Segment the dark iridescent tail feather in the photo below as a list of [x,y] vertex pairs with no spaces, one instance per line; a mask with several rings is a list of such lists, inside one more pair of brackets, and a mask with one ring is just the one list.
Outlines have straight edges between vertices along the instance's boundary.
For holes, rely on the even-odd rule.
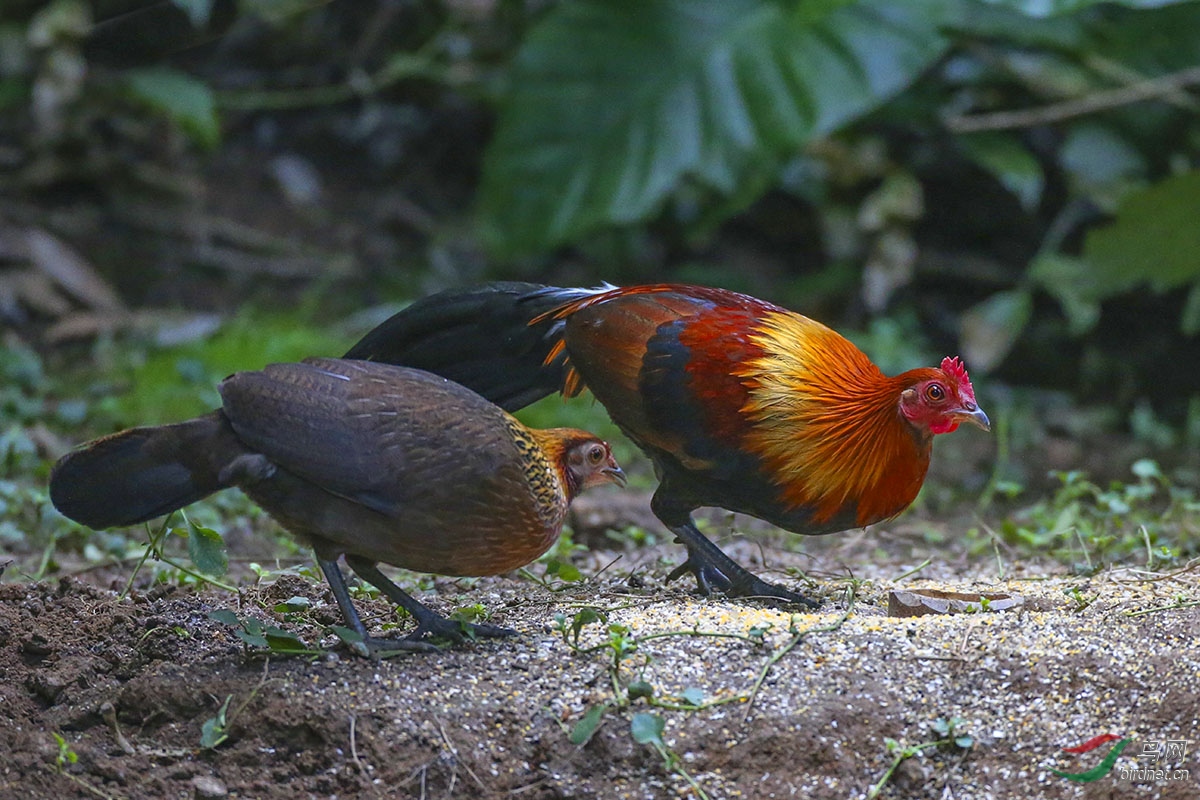
[[464,385],[511,412],[561,389],[566,372],[563,357],[544,364],[553,347],[561,322],[549,319],[530,325],[533,320],[588,290],[559,289],[530,283],[500,282],[465,290],[451,290],[420,299],[371,330],[345,354],[345,358],[369,360],[423,369]]

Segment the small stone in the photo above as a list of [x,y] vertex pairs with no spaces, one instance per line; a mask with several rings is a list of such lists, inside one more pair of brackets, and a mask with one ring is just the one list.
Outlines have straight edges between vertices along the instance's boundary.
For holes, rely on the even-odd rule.
[[214,776],[208,775],[200,775],[193,778],[192,783],[194,790],[194,797],[200,800],[209,800],[227,797],[229,792],[225,784]]

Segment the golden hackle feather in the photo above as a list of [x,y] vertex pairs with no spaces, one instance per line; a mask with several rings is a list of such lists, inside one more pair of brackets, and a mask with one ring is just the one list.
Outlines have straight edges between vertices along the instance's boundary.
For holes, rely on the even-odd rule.
[[905,376],[887,377],[853,344],[823,324],[791,312],[773,312],[764,317],[753,338],[764,354],[747,362],[739,374],[751,387],[744,411],[752,423],[745,443],[764,460],[785,505],[812,508],[814,521],[825,522],[847,507],[856,508],[855,519],[862,525],[894,516],[915,499],[929,462],[929,442],[920,442],[898,412],[899,395],[910,382]]

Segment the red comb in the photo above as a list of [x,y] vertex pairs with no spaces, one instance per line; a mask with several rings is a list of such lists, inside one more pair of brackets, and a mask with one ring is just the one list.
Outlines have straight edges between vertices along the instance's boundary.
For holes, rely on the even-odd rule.
[[964,364],[956,357],[945,357],[941,363],[940,368],[947,376],[969,389],[971,388],[970,380]]

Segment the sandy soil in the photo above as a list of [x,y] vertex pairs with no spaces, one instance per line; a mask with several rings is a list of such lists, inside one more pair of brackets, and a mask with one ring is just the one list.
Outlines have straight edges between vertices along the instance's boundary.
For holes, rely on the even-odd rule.
[[[1194,595],[1199,569],[1153,574],[1118,569],[1085,580],[1026,565],[998,581],[993,571],[937,563],[897,583],[904,564],[865,568],[847,602],[848,581],[830,559],[763,549],[742,539],[730,551],[759,570],[765,555],[777,580],[789,564],[820,578],[807,590],[824,601],[816,613],[799,613],[695,596],[682,581],[664,589],[661,580],[677,548],[663,545],[559,592],[515,576],[464,585],[442,580],[423,599],[440,611],[479,602],[520,637],[476,642],[434,654],[370,661],[351,656],[324,627],[340,620],[324,586],[293,574],[234,595],[162,584],[119,599],[116,591],[77,579],[0,585],[0,798],[220,798],[444,797],[601,798],[865,797],[893,760],[884,738],[909,746],[939,740],[933,722],[956,717],[971,746],[932,746],[902,763],[879,794],[886,798],[1195,798],[1200,796],[1196,743],[1200,729],[1200,608],[1169,608],[1181,594]],[[887,594],[896,587],[1019,593],[1025,604],[1009,611],[909,618],[888,617]],[[207,616],[219,608],[282,627],[330,651],[317,656],[266,655],[243,644],[231,627]],[[573,745],[568,735],[589,708],[625,698],[629,684],[647,682],[658,702],[680,706],[699,702],[698,711],[649,707],[645,698],[609,710],[587,744]],[[1150,764],[1143,751],[1150,742],[1189,739],[1186,755],[1171,767],[1191,770],[1187,780],[1136,780],[1121,773]],[[601,622],[584,626],[575,650],[555,628],[556,613],[571,621],[584,605],[600,609],[633,650],[614,672],[610,636]],[[1072,782],[1049,771],[1083,772],[1099,765],[1112,744],[1075,756],[1061,750],[1107,732],[1132,739],[1109,774],[1089,783]],[[679,769],[631,735],[631,718],[647,711],[665,720],[663,740]],[[200,746],[205,726],[228,699],[226,739],[214,748]],[[303,613],[282,615],[272,607],[298,594],[313,601]],[[598,572],[608,554],[592,553],[584,561],[585,574]],[[359,601],[380,622],[389,612],[381,601]]]

